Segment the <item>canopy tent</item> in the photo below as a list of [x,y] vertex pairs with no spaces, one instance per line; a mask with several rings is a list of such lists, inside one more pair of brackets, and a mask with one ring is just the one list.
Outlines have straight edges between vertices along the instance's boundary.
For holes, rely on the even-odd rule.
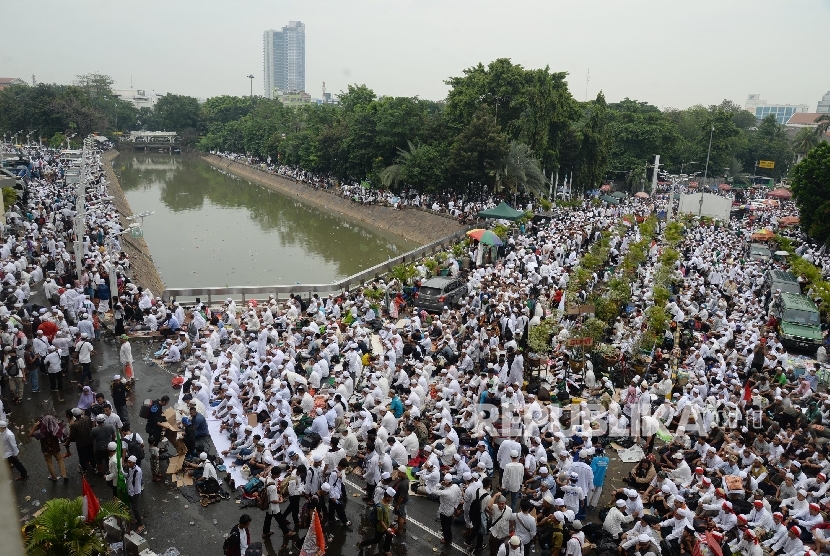
[[789,199],[792,197],[792,193],[788,190],[783,188],[777,188],[767,193],[768,198],[769,197],[780,199]]
[[622,192],[618,191],[616,191],[612,193],[611,192],[610,196],[618,198],[625,198],[626,196],[626,194]]
[[498,206],[487,210],[481,211],[477,214],[479,218],[483,218],[502,219],[514,221],[519,219],[526,214],[521,211],[512,208],[504,202],[501,202]]
[[798,216],[787,216],[780,218],[779,223],[784,226],[788,226],[795,225],[799,224],[800,220]]
[[751,235],[751,239],[756,240],[767,241],[773,238],[775,234],[771,230],[767,229],[761,229]]
[[642,192],[636,192],[634,196],[638,198],[644,199],[648,199],[650,197],[648,193],[644,192],[640,191]]

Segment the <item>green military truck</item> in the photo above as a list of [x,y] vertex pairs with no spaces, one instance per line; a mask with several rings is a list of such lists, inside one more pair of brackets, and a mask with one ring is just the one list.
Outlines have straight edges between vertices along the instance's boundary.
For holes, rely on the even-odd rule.
[[814,302],[809,298],[800,294],[782,292],[770,307],[770,313],[775,316],[778,321],[778,333],[781,343],[788,347],[794,347],[814,351],[821,345],[823,340],[820,324],[820,313]]

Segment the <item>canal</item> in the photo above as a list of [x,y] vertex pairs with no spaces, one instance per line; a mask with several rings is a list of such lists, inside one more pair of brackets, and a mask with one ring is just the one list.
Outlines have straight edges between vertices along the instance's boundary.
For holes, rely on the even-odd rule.
[[156,211],[144,220],[144,238],[150,249],[158,270],[167,287],[211,287],[308,283],[327,283],[353,274],[419,246],[400,237],[366,228],[335,215],[303,204],[281,194],[222,172],[193,157],[122,153],[112,163],[133,213]]

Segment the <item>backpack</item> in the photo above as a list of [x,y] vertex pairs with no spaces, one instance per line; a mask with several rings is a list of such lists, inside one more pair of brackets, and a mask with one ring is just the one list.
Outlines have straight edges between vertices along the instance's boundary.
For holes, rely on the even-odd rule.
[[[473,516],[481,514],[481,501],[489,494],[486,492],[480,496],[479,496],[481,489],[476,490],[476,496],[471,503],[468,515]],[[478,532],[480,525],[480,520],[473,520],[473,530]]]
[[234,526],[231,531],[229,535],[225,538],[222,549],[224,554],[228,554],[228,550],[229,551],[235,548],[238,549],[240,545],[240,539],[238,526]]
[[134,433],[132,433],[132,441],[127,437],[123,437],[127,444],[128,455],[135,456],[139,463],[144,458],[145,454],[142,443],[137,440]]
[[153,402],[150,398],[144,401],[144,402],[139,411],[139,417],[144,419],[148,419],[150,417],[151,409]]
[[378,523],[378,510],[382,504],[378,503],[373,505],[369,514],[369,520],[373,527],[377,528],[376,527]]
[[318,433],[314,432],[310,432],[303,437],[300,441],[300,446],[307,449],[312,450],[316,448],[320,443],[322,439]]
[[257,508],[263,511],[265,511],[269,508],[270,504],[268,493],[268,487],[266,486],[257,493],[256,504]]
[[246,483],[243,488],[245,494],[251,494],[255,492],[262,487],[262,481],[257,477],[252,477]]

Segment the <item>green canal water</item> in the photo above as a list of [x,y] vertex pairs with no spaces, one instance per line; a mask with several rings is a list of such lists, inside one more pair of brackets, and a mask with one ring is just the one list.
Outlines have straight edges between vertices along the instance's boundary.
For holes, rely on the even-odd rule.
[[222,172],[193,157],[122,153],[112,163],[133,213],[156,211],[144,220],[144,236],[166,287],[211,287],[308,283],[327,283],[353,274],[417,247],[415,243],[366,228],[335,215],[301,203],[279,193]]

